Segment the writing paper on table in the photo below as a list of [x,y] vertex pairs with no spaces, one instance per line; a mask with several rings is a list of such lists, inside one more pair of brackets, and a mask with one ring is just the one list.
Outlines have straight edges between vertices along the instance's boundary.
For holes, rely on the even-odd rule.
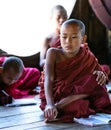
[[99,113],[94,114],[96,115],[91,115],[87,118],[74,118],[74,121],[81,124],[89,126],[95,126],[102,125],[111,124],[111,114]]
[[8,107],[12,107],[23,106],[32,105],[36,105],[37,103],[37,101],[33,98],[24,98],[20,99],[14,99],[14,100],[11,104],[7,104],[4,106]]

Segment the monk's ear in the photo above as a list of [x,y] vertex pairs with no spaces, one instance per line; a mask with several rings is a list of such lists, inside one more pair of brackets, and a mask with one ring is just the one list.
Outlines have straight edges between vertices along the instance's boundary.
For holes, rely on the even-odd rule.
[[86,43],[87,37],[87,35],[84,35],[82,41],[82,43]]

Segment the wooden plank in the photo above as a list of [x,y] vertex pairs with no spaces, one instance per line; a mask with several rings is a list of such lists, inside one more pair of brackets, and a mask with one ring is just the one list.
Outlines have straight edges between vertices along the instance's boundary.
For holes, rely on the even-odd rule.
[[23,124],[27,124],[40,121],[44,121],[44,119],[40,116],[37,114],[28,114],[30,115],[26,114],[25,115],[19,116],[14,116],[6,118],[3,122],[0,122],[0,128],[4,128],[8,127],[17,126]]
[[47,124],[43,122],[45,121],[42,121],[40,122],[31,123],[27,125],[28,124],[23,124],[18,126],[12,127],[14,126],[7,128],[2,129],[5,130],[15,130],[16,129],[23,130],[28,129],[26,130],[33,129],[37,129],[35,130],[42,129],[56,129],[69,128],[69,126],[73,128],[79,124],[73,123],[54,123],[56,124],[51,123],[47,123]]
[[5,117],[19,114],[21,113],[22,114],[26,113],[31,112],[41,111],[39,107],[40,106],[35,105],[33,106],[26,106],[22,107],[24,106],[20,107],[0,107],[0,117]]
[[107,125],[103,126],[95,127],[84,126],[76,123],[62,123],[52,124],[54,123],[50,124],[47,124],[42,121],[43,122],[38,122],[26,124],[21,125],[17,126],[14,126],[6,128],[0,129],[3,130],[16,130],[14,129],[21,130],[61,130],[65,129],[66,130],[66,129],[71,130],[75,130],[73,129],[78,130],[99,130],[97,129],[106,130],[110,130],[111,128],[111,126]]
[[72,130],[99,130],[97,129],[106,130],[110,130],[111,128],[111,126],[110,125],[106,125],[100,126],[92,127],[81,125],[77,123],[48,123],[44,123],[44,118],[43,113],[39,107],[39,104],[33,106],[11,107],[0,107],[0,130],[31,130],[62,130],[67,130],[65,129]]
[[8,111],[5,110],[5,111],[0,112],[0,129],[3,128],[8,127],[15,126],[23,124],[26,124],[34,122],[42,121],[44,120],[43,113],[37,106],[24,106],[26,107],[21,107],[7,108]]

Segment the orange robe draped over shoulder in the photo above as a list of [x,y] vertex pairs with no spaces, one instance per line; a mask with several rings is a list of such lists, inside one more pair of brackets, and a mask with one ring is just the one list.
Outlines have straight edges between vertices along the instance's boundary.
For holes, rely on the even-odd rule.
[[[22,75],[17,82],[13,84],[8,86],[3,83],[0,84],[0,90],[2,89],[6,91],[8,94],[14,98],[20,98],[28,96],[34,94],[32,90],[35,89],[38,84],[38,81],[40,77],[40,72],[37,68],[33,68],[27,67],[26,68],[25,67]],[[2,67],[2,64],[4,61],[6,57],[0,57],[0,64]]]
[[[102,70],[101,66],[98,63],[98,61],[86,45],[82,45],[78,54],[74,57],[56,64],[55,73],[55,77],[53,89],[54,102],[56,103],[60,101],[62,99],[71,95],[82,94],[87,94],[90,96],[86,99],[83,99],[72,102],[59,111],[59,115],[61,120],[64,122],[69,122],[73,121],[73,118],[76,117],[85,117],[91,114],[95,114],[97,112],[102,112],[111,113],[111,103],[105,85],[101,86],[97,83],[95,74],[94,76],[93,74],[94,70]],[[41,104],[40,106],[42,110],[44,110],[46,105],[46,101],[44,91],[44,78],[42,78],[42,80],[40,84],[41,88],[40,95],[41,100]]]

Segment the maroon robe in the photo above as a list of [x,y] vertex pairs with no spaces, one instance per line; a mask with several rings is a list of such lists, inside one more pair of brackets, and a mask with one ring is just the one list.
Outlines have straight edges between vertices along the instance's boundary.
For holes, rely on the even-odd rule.
[[[38,84],[38,81],[40,77],[40,72],[37,68],[33,68],[27,67],[26,69],[25,67],[22,75],[17,82],[13,84],[8,86],[3,83],[0,83],[0,90],[2,90],[2,89],[6,91],[8,94],[14,98],[20,98],[31,95],[35,94],[34,92],[33,94],[33,89],[35,89]],[[4,57],[0,57],[0,62],[1,66],[2,64],[5,59],[5,57],[3,58]],[[1,79],[1,74],[0,77]]]
[[[101,68],[105,71],[108,76],[111,74],[111,71],[109,66],[105,64],[100,66],[103,67]],[[51,47],[57,48],[61,48],[60,39],[59,37],[57,40],[58,41],[55,41],[53,45]],[[86,42],[85,44],[87,44]]]
[[51,47],[56,48],[61,48],[60,39],[59,37],[57,40],[57,41],[54,42],[53,45],[49,46]]
[[[55,77],[53,89],[54,102],[56,103],[65,98],[72,95],[83,94],[88,94],[89,96],[88,98],[84,99],[77,100],[70,103],[60,110],[59,111],[59,115],[60,119],[64,122],[69,122],[73,121],[73,118],[76,117],[86,117],[91,114],[95,114],[97,112],[104,112],[111,113],[111,104],[108,93],[107,94],[106,86],[104,85],[102,86],[98,85],[97,81],[96,80],[96,75],[93,75],[94,70],[102,70],[101,66],[98,63],[98,61],[86,45],[82,45],[78,54],[74,57],[61,62],[56,64],[55,73]],[[40,106],[42,110],[44,110],[46,105],[46,102],[44,90],[44,79],[42,76],[40,84],[41,88],[40,95],[41,100],[41,104]]]

